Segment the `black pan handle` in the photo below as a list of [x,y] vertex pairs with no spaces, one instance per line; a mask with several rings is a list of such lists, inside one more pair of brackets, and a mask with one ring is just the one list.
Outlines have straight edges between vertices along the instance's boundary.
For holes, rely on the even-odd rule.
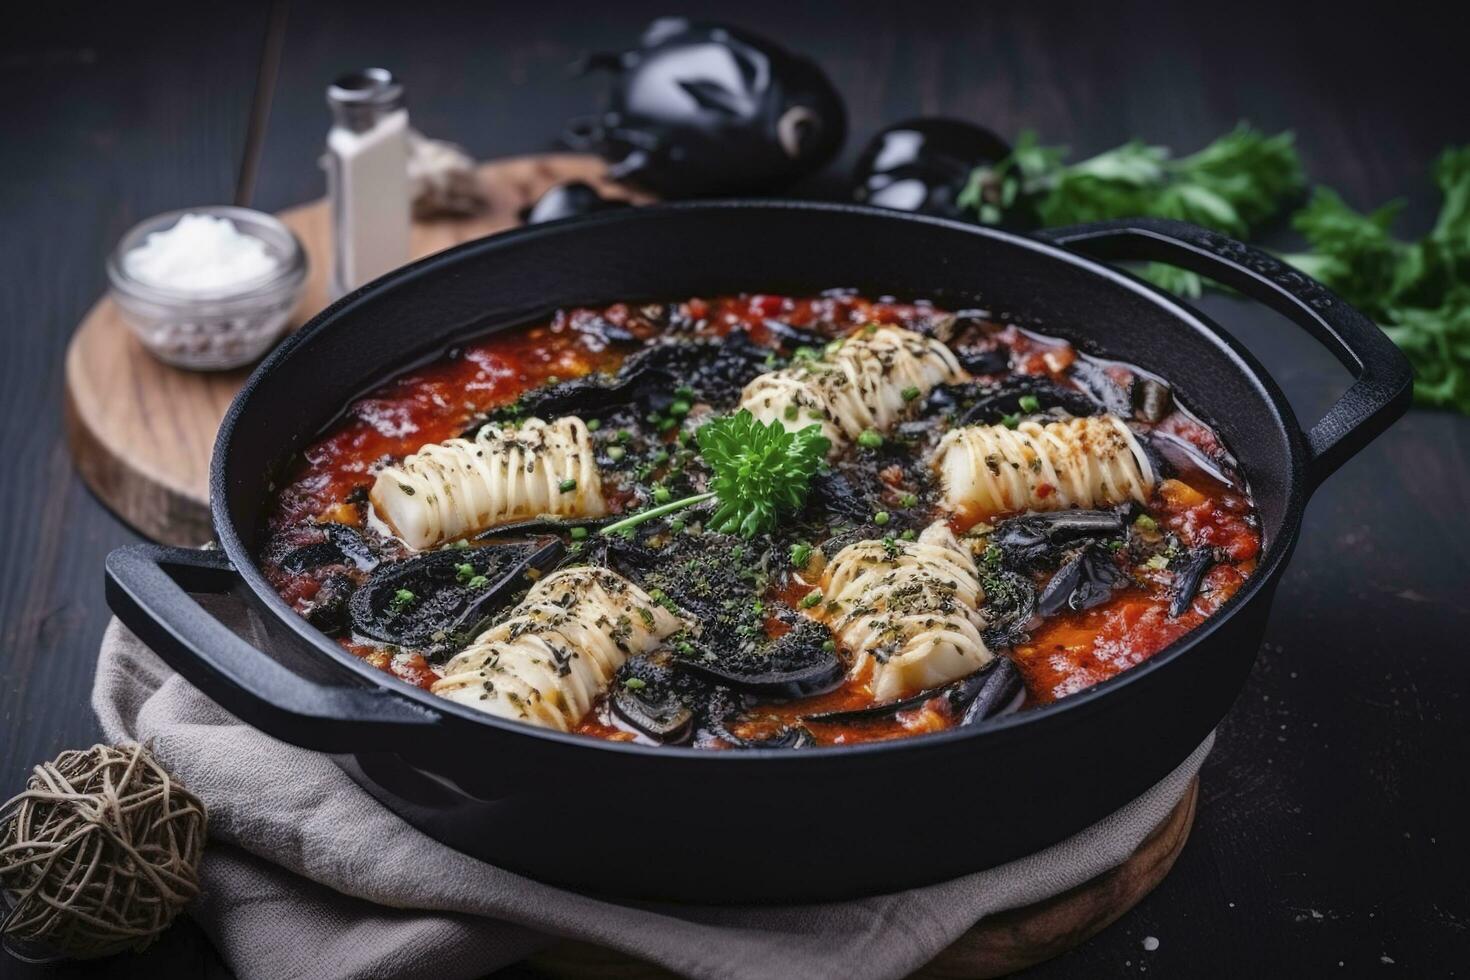
[[1306,436],[1310,452],[1309,479],[1314,487],[1380,434],[1407,409],[1411,401],[1413,375],[1406,357],[1373,322],[1312,278],[1264,252],[1223,235],[1184,222],[1151,218],[1130,218],[1044,230],[1037,234],[1043,240],[1104,259],[1156,261],[1188,269],[1228,286],[1277,311],[1321,341],[1352,373],[1356,380]]
[[212,699],[249,724],[281,740],[310,749],[328,752],[403,749],[406,740],[438,723],[442,717],[384,688],[328,686],[298,675],[243,640],[204,609],[189,593],[224,593],[238,582],[238,575],[222,552],[135,544],[112,551],[106,561],[106,598],[120,620],[173,668]]

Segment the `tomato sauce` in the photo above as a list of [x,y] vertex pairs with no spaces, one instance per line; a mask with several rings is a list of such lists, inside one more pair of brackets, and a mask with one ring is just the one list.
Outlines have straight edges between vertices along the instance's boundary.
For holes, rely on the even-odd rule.
[[[345,414],[289,467],[275,498],[268,526],[277,554],[327,522],[362,528],[366,520],[365,495],[378,469],[429,444],[458,436],[474,421],[539,386],[600,371],[614,371],[627,355],[675,322],[685,335],[718,337],[743,328],[758,345],[790,344],[791,328],[829,337],[872,322],[926,330],[952,316],[925,303],[877,302],[846,293],[801,298],[759,294],[643,306],[627,304],[559,311],[550,320],[470,342],[387,382],[349,406]],[[1172,575],[1164,569],[1117,556],[1131,583],[1095,608],[1052,615],[1006,652],[1024,678],[1026,704],[1041,705],[1079,691],[1143,662],[1203,622],[1237,591],[1253,570],[1262,542],[1248,496],[1209,461],[1229,460],[1215,433],[1185,412],[1175,410],[1148,429],[1181,448],[1175,478],[1161,482],[1147,506],[1162,534],[1172,534],[1187,548],[1209,548],[1228,559],[1208,570],[1190,607],[1171,617]],[[941,696],[882,720],[846,723],[811,721],[809,715],[868,707],[873,699],[868,676],[859,674],[822,696],[757,706],[742,718],[734,732],[753,739],[804,719],[818,743],[839,744],[884,739],[949,727],[956,720]],[[1076,387],[1067,373],[1080,356],[1067,342],[991,323],[978,340],[1009,348],[1009,373],[1044,376],[1066,387]],[[430,689],[439,674],[426,657],[350,635],[337,641],[346,649],[413,685]],[[323,579],[265,560],[266,575],[285,600],[304,614],[319,597]],[[774,582],[767,597],[797,608],[817,575],[787,573]],[[576,730],[610,740],[634,738],[601,705]],[[901,467],[892,466],[875,474],[890,504],[912,495]],[[1100,362],[1108,376],[1125,387],[1134,378],[1134,368]],[[949,515],[957,535],[977,525],[974,515]],[[631,498],[612,487],[607,504],[617,514]],[[789,627],[772,617],[765,624],[772,638]]]

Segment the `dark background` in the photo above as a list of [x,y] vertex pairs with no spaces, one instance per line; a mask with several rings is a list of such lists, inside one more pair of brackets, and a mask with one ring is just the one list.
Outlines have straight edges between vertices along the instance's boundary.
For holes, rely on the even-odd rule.
[[[630,45],[648,18],[675,11],[729,18],[817,57],[847,99],[853,130],[841,162],[801,192],[831,194],[862,143],[885,122],[935,112],[981,121],[1008,137],[1024,126],[1090,155],[1135,135],[1189,152],[1245,117],[1266,130],[1294,129],[1309,173],[1362,208],[1405,195],[1404,232],[1422,232],[1438,206],[1427,170],[1443,145],[1470,142],[1470,63],[1457,25],[1415,5],[926,4],[916,1],[880,4],[440,4],[416,3],[328,5],[47,3],[43,12],[6,13],[0,54],[0,394],[0,797],[20,788],[30,765],[97,737],[87,702],[97,644],[108,616],[100,587],[103,555],[136,537],[94,501],[72,471],[61,430],[62,353],[72,328],[104,288],[103,257],[129,225],[160,210],[228,201],[244,190],[253,205],[270,211],[321,195],[325,184],[316,162],[328,123],[322,89],[341,70],[382,63],[405,78],[415,125],[485,157],[550,149],[563,120],[592,108],[599,85],[566,72],[579,52]],[[1266,645],[1205,769],[1198,825],[1175,870],[1155,893],[1100,937],[1027,976],[1148,974],[1218,977],[1383,973],[1451,975],[1470,969],[1470,904],[1467,781],[1470,602],[1470,419],[1417,410],[1330,480],[1313,500],[1293,564],[1282,581]],[[1261,355],[1308,424],[1346,385],[1345,373],[1307,339],[1260,309],[1215,296],[1203,305]],[[151,952],[106,963],[110,976],[213,976],[224,971],[196,926],[182,922]],[[0,975],[71,976],[82,968],[33,969],[0,961]],[[243,164],[258,143],[259,173]]]

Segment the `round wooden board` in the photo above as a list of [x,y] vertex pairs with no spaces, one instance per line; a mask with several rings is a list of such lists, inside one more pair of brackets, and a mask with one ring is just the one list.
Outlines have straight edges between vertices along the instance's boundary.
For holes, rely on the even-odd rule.
[[[211,451],[220,420],[251,369],[212,373],[190,372],[168,366],[150,356],[121,319],[112,301],[105,296],[92,308],[77,329],[66,353],[65,412],[69,444],[80,475],[103,503],[145,536],[168,544],[201,545],[212,537],[208,508],[207,478]],[[494,160],[479,167],[479,175],[490,206],[474,218],[451,218],[415,223],[410,244],[415,259],[519,224],[519,212],[555,183],[583,179],[609,197],[630,197],[629,190],[606,179],[604,164],[597,156],[556,154]],[[322,200],[283,212],[280,217],[300,238],[311,264],[304,296],[291,324],[294,329],[326,306],[331,256],[331,231],[327,203]]]
[[[1085,942],[1124,915],[1154,889],[1169,872],[1188,839],[1195,817],[1199,789],[1197,777],[1171,812],[1123,865],[1043,902],[990,916],[981,921],[913,975],[928,980],[975,980],[1005,976],[1054,957]],[[561,943],[533,957],[527,962],[539,971],[564,980],[615,978],[622,980],[661,980],[675,975],[664,969],[607,949],[583,943]]]

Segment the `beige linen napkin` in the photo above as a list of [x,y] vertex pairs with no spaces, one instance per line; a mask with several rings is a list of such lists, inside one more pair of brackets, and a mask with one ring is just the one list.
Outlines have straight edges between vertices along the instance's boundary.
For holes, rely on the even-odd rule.
[[[521,959],[565,936],[611,948],[699,978],[884,978],[901,976],[925,964],[983,916],[1053,896],[1120,864],[1170,811],[1198,771],[1213,742],[1213,734],[1185,762],[1136,802],[1061,844],[1010,864],[929,887],[843,903],[781,907],[688,907],[614,903],[547,886],[473,859],[432,840],[385,809],[324,756],[279,742],[235,719],[178,676],[115,619],[103,639],[92,701],[108,740],[149,742],[159,760],[207,803],[212,837],[201,868],[202,894],[190,910],[241,980],[260,978],[473,978]],[[242,635],[258,633],[241,605],[230,599],[210,607]]]

